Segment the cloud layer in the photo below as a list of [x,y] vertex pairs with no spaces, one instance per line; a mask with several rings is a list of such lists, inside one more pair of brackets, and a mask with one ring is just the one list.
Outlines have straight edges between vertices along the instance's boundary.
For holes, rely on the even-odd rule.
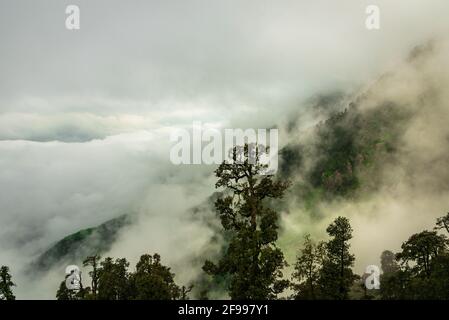
[[[160,251],[164,260],[174,265],[183,282],[197,275],[183,264],[187,257],[202,249],[212,235],[205,223],[193,223],[186,215],[186,209],[205,200],[213,190],[212,167],[174,167],[169,162],[169,134],[172,129],[190,125],[193,120],[225,127],[265,128],[280,124],[300,110],[302,127],[311,126],[317,118],[305,112],[306,99],[318,93],[336,90],[356,92],[386,70],[393,70],[413,46],[439,36],[448,29],[447,0],[375,1],[381,9],[381,30],[369,32],[365,27],[365,7],[373,1],[247,1],[133,1],[133,6],[117,0],[77,0],[81,13],[81,31],[72,32],[65,29],[65,8],[71,1],[10,1],[0,2],[0,263],[10,265],[17,280],[19,298],[52,298],[62,272],[56,271],[38,283],[28,284],[20,268],[57,240],[82,228],[93,226],[126,212],[137,212],[141,222],[110,251],[115,256],[127,256],[132,260],[145,251]],[[328,209],[329,217],[340,212],[352,215],[358,246],[354,247],[362,264],[371,259],[372,253],[400,241],[372,238],[384,224],[408,221],[397,235],[399,239],[431,218],[420,219],[418,200],[435,215],[441,215],[446,194],[430,193],[418,199],[409,178],[426,186],[439,184],[430,178],[427,163],[431,163],[432,176],[446,177],[440,170],[445,154],[439,153],[446,137],[443,128],[447,96],[431,103],[436,109],[418,107],[419,93],[429,93],[426,87],[430,80],[447,84],[447,63],[442,59],[416,69],[401,68],[398,78],[377,86],[367,101],[388,97],[413,108],[417,118],[404,136],[402,154],[411,156],[417,163],[400,162],[384,172],[395,172],[396,192],[380,192],[364,202],[338,204]],[[292,222],[291,227],[299,232],[307,227],[307,218],[303,217],[304,225]],[[357,216],[362,212],[382,212],[382,217],[369,221],[370,214]],[[395,185],[386,175],[385,186]],[[281,136],[281,145],[288,143],[288,137]],[[429,121],[436,124],[431,128],[426,126]],[[366,243],[377,243],[368,249]],[[416,219],[409,219],[409,210]]]

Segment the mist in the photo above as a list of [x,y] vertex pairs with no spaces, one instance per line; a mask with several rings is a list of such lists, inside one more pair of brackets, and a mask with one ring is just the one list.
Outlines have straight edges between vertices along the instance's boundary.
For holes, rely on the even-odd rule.
[[[214,191],[213,166],[174,166],[169,161],[170,132],[198,120],[219,128],[279,128],[281,147],[298,140],[314,141],[313,127],[328,115],[310,106],[310,97],[340,91],[344,99],[330,109],[342,108],[350,101],[357,101],[361,112],[368,111],[385,101],[391,101],[411,114],[398,140],[396,156],[380,166],[374,188],[362,191],[357,199],[339,199],[321,206],[321,219],[313,218],[299,206],[292,204],[282,215],[280,244],[291,262],[307,231],[318,239],[325,238],[324,229],[338,215],[349,216],[354,230],[352,249],[356,256],[356,271],[361,272],[367,264],[377,264],[383,249],[397,250],[411,233],[432,227],[435,219],[448,211],[447,130],[449,69],[445,33],[449,26],[446,14],[449,7],[446,0],[418,1],[375,1],[381,11],[381,29],[372,31],[365,29],[365,8],[372,1],[276,1],[134,1],[132,6],[119,1],[77,1],[81,11],[81,29],[75,33],[64,28],[66,1],[43,1],[1,1],[0,9],[0,264],[10,266],[19,299],[54,298],[59,283],[64,277],[65,265],[32,282],[25,271],[27,265],[53,244],[67,235],[126,213],[135,215],[137,223],[124,230],[107,255],[128,258],[132,266],[141,254],[159,252],[164,263],[172,266],[181,284],[187,284],[201,273],[201,261],[192,262],[193,258],[218,250],[211,242],[214,232],[206,212],[200,218],[192,216],[190,209],[205,202]],[[436,38],[435,50],[412,62],[406,60],[414,46],[426,43]],[[294,118],[298,131],[288,136],[286,127]],[[293,180],[302,181],[299,173]]]
[[[361,177],[363,182],[361,187],[353,197],[339,197],[319,204],[320,219],[312,218],[309,212],[295,203],[284,216],[284,232],[281,242],[290,259],[294,259],[305,233],[311,233],[318,240],[326,240],[325,229],[337,216],[345,216],[349,218],[354,231],[354,237],[351,242],[353,251],[356,256],[355,269],[360,275],[369,264],[379,265],[380,254],[385,250],[400,251],[401,244],[413,233],[433,229],[437,218],[446,214],[449,206],[449,170],[447,164],[449,160],[449,129],[447,125],[449,114],[447,88],[449,84],[449,67],[447,60],[449,49],[447,39],[439,39],[416,47],[401,63],[387,71],[358,91],[350,93],[342,101],[346,102],[351,101],[357,104],[357,112],[363,114],[389,105],[398,112],[407,115],[395,123],[397,136],[394,137],[393,154],[379,156],[375,161],[374,168],[361,168],[357,174]],[[293,179],[302,183],[311,163],[319,158],[319,154],[312,153],[313,157],[304,161],[303,171]],[[316,135],[311,133],[302,136],[306,143],[313,145]],[[342,104],[337,103],[334,108],[341,111]],[[355,137],[362,142],[365,137]]]

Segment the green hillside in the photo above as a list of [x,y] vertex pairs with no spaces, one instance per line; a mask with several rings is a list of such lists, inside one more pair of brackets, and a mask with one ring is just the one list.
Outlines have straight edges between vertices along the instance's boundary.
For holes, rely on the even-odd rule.
[[64,262],[73,263],[83,260],[87,256],[104,252],[109,250],[114,241],[116,240],[120,230],[131,223],[131,217],[128,215],[123,215],[106,222],[96,227],[84,229],[70,235],[57,242],[35,260],[32,264],[33,270],[40,271],[47,271],[54,266]]

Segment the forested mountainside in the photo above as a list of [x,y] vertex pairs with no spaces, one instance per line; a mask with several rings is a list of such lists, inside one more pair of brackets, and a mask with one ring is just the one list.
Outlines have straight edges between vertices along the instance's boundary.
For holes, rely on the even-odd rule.
[[44,272],[49,270],[53,267],[66,263],[70,263],[82,261],[85,257],[104,252],[108,250],[117,238],[119,231],[124,227],[128,225],[132,222],[132,216],[128,215],[123,215],[110,220],[98,226],[81,230],[66,237],[53,245],[32,263],[32,269],[37,272]]
[[[280,152],[281,161],[279,174],[284,178],[293,179],[294,184],[289,194],[297,199],[297,204],[312,210],[314,204],[340,197],[345,198],[356,197],[363,191],[375,191],[380,184],[378,173],[385,163],[395,163],[398,159],[398,151],[404,147],[404,135],[413,123],[425,112],[439,112],[440,97],[442,89],[442,84],[435,83],[423,69],[427,68],[427,62],[433,54],[433,44],[430,43],[413,49],[404,65],[396,72],[385,73],[369,86],[351,95],[335,93],[315,97],[310,104],[313,112],[324,115],[325,119],[307,132],[297,130],[301,118],[295,118],[288,123],[286,131],[290,141]],[[405,97],[407,85],[413,86],[421,85],[420,90]],[[391,92],[396,85],[401,91],[395,95]],[[411,79],[403,79],[405,73]]]

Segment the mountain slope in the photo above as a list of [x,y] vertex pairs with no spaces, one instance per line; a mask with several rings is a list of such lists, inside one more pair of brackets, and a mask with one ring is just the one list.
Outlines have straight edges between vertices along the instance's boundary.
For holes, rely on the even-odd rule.
[[81,261],[89,255],[100,254],[108,250],[117,238],[121,229],[130,224],[132,220],[129,215],[124,215],[110,220],[96,227],[84,229],[72,234],[57,242],[35,260],[32,264],[33,271],[47,271],[54,266],[64,262],[73,263]]

